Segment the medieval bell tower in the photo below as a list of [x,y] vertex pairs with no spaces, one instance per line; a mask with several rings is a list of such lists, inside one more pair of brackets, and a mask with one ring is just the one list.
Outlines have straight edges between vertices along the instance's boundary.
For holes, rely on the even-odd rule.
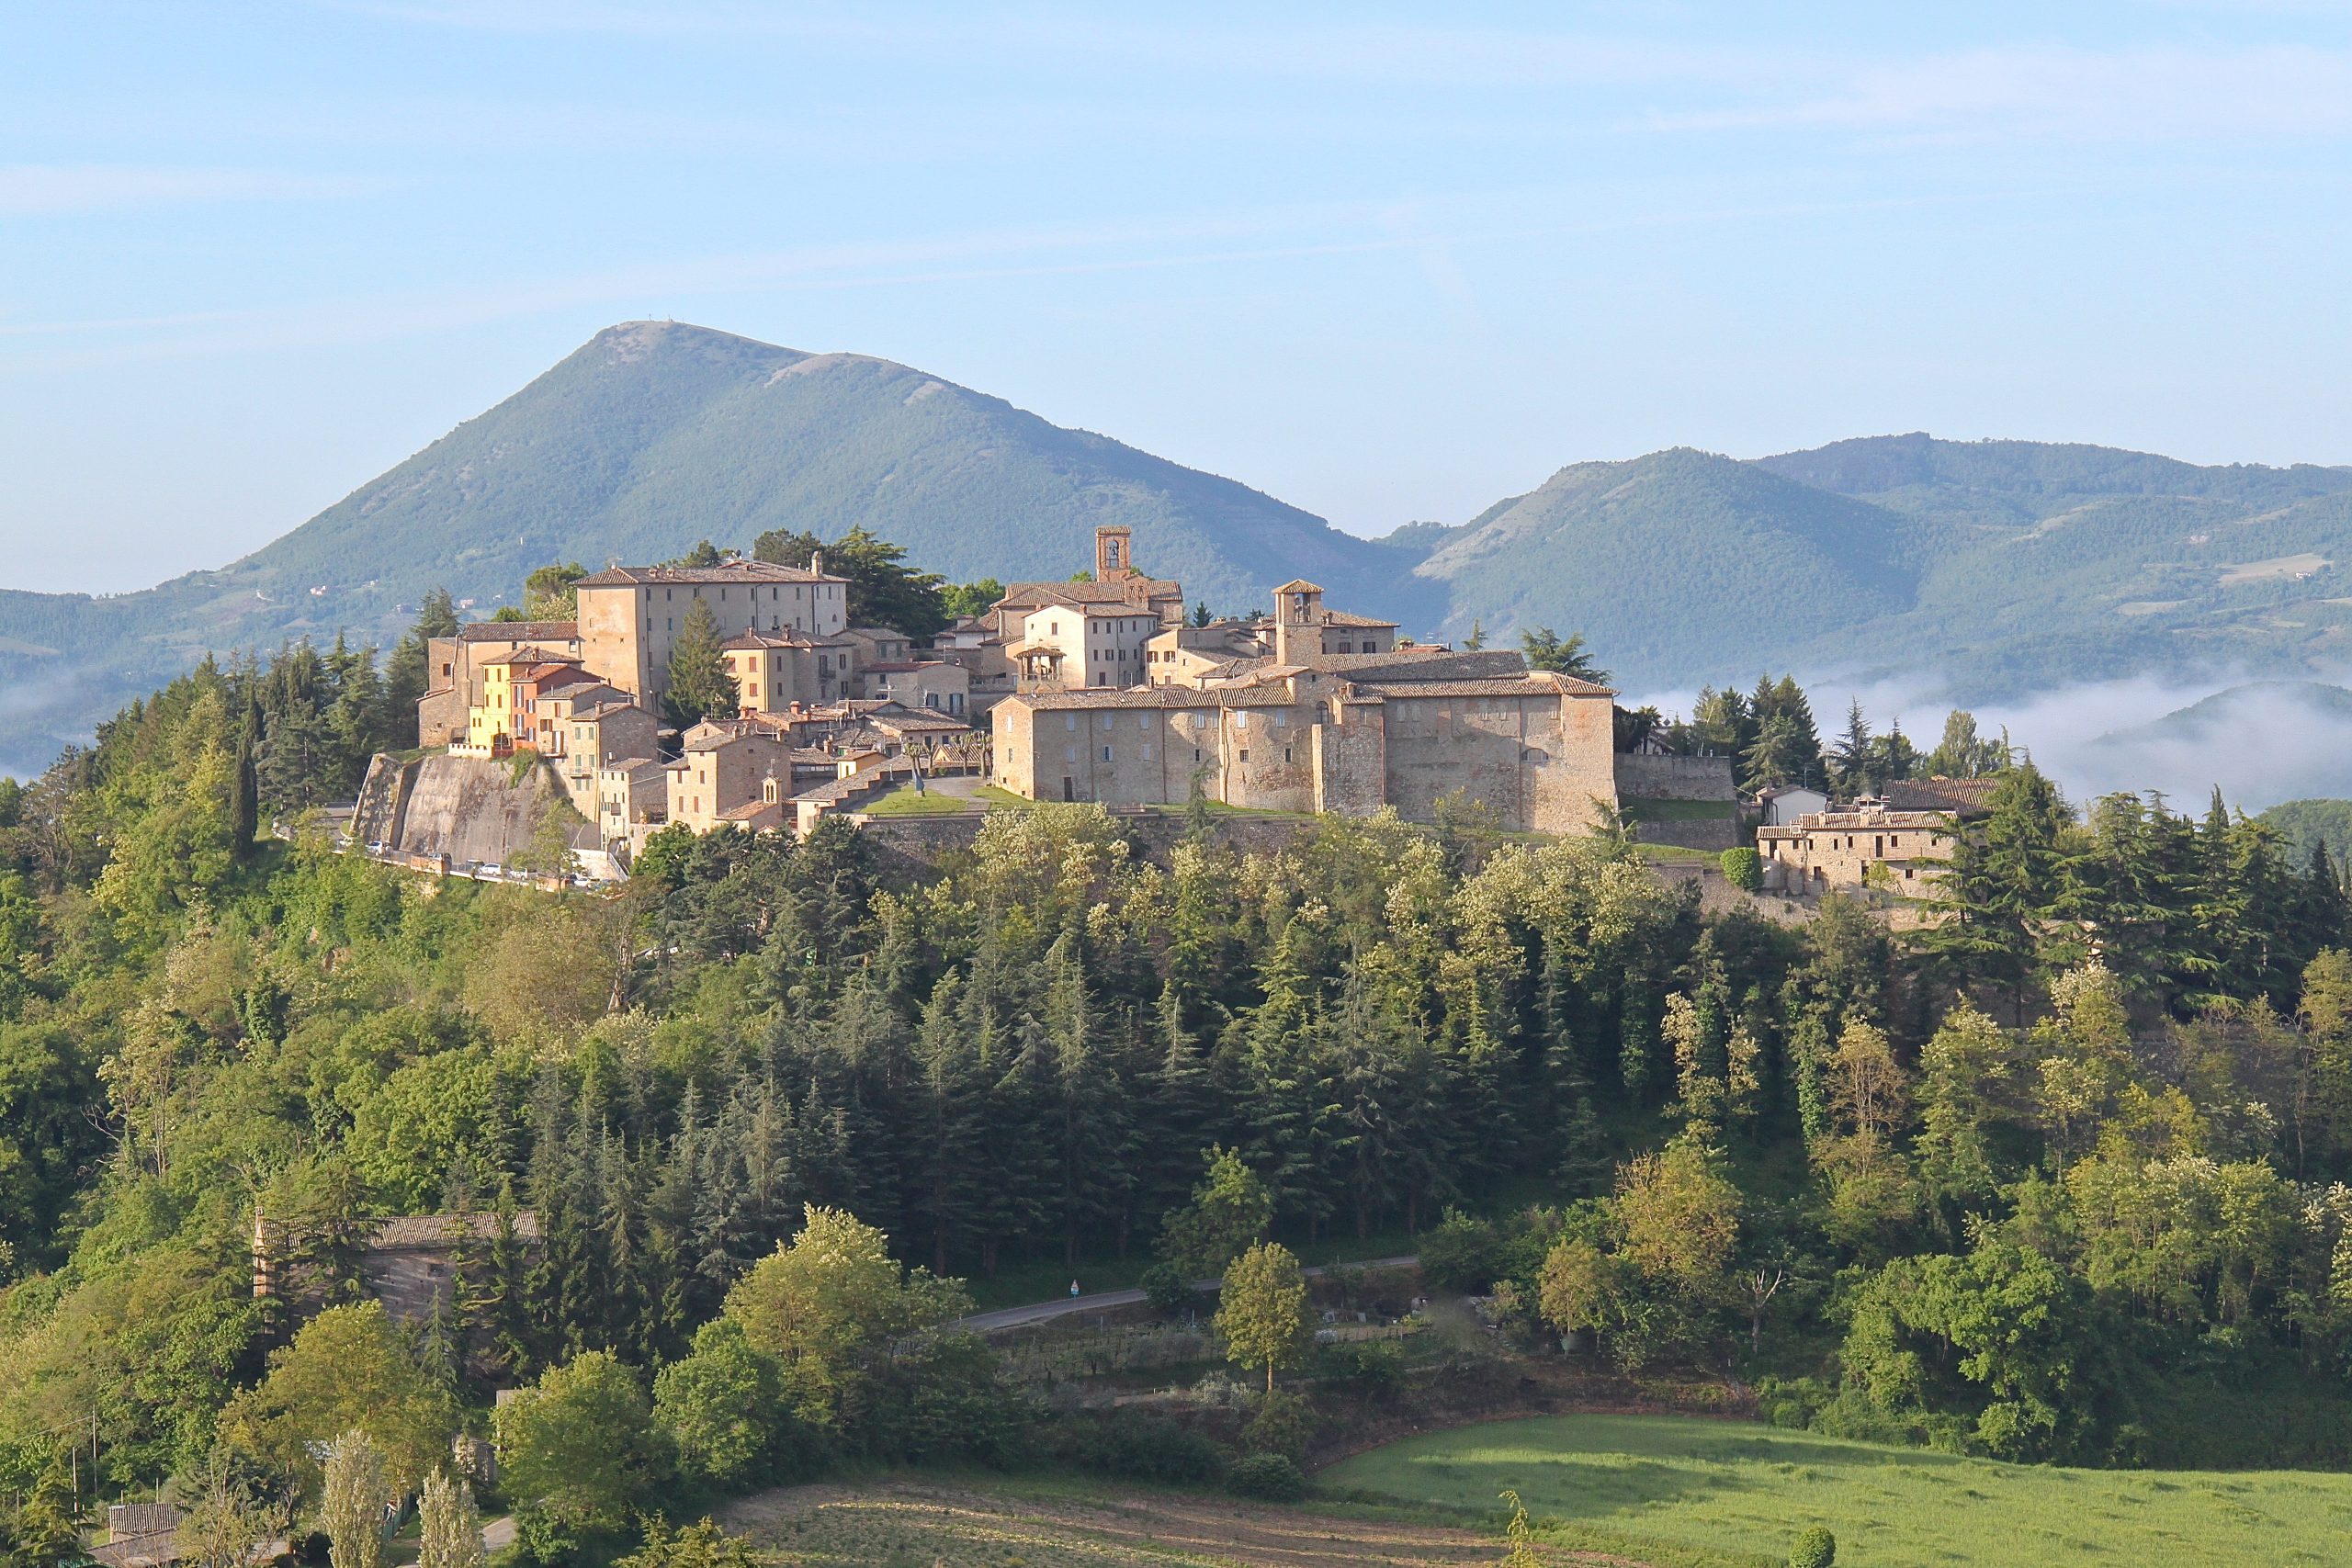
[[1302,656],[1319,655],[1323,650],[1324,588],[1303,580],[1295,580],[1275,589],[1274,659],[1278,664],[1290,664]]
[[1099,526],[1096,531],[1097,558],[1094,571],[1095,581],[1106,582],[1119,581],[1136,574],[1132,560],[1132,530],[1126,525],[1107,525]]

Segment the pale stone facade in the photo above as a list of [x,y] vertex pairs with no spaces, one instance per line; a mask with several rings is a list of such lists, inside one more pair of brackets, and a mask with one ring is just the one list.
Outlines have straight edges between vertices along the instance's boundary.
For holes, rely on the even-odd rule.
[[995,782],[1027,798],[1094,801],[1112,806],[1179,805],[1194,796],[1248,808],[1364,815],[1390,805],[1410,819],[1431,818],[1440,797],[1457,793],[1487,807],[1510,829],[1569,834],[1590,829],[1595,800],[1615,806],[1611,699],[1607,688],[1555,674],[1495,667],[1518,655],[1327,658],[1309,667],[1272,665],[1199,688],[1162,684],[1126,691],[1042,692],[1012,695],[992,710]]
[[971,675],[962,665],[942,660],[901,660],[876,663],[857,672],[863,696],[867,700],[893,702],[910,709],[926,710],[958,718],[967,714]]
[[537,649],[548,659],[581,658],[582,649],[577,622],[487,622],[464,626],[455,636],[428,639],[428,692],[419,704],[420,745],[429,748],[465,742],[471,709],[483,704],[489,662],[510,657],[526,648]]
[[1768,891],[1800,893],[1871,886],[1914,897],[1927,897],[1952,850],[1952,818],[1944,813],[1891,810],[1873,803],[1845,809],[1803,814],[1787,825],[1759,827],[1756,837]]
[[682,755],[665,767],[668,820],[702,834],[729,820],[730,814],[762,799],[764,783],[772,777],[789,782],[792,765],[791,748],[777,731],[745,721],[699,725],[686,736]]
[[1145,647],[1164,626],[1157,616],[1127,605],[1056,605],[1033,610],[1023,618],[1020,637],[1007,649],[1018,671],[1021,689],[1116,689],[1146,682]]
[[693,603],[698,599],[710,605],[722,638],[742,630],[776,636],[791,631],[820,642],[847,629],[847,580],[811,570],[737,558],[705,568],[616,568],[584,578],[576,585],[578,633],[583,662],[594,673],[651,707],[666,689],[670,650]]

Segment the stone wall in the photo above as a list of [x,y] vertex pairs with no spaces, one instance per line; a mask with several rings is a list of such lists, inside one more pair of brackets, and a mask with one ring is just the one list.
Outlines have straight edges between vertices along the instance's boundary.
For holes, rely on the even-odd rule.
[[1616,793],[1623,798],[1736,802],[1737,797],[1730,758],[1695,757],[1620,753],[1615,755]]
[[[511,761],[435,755],[403,765],[381,755],[373,761],[361,797],[361,813],[380,809],[390,830],[379,839],[363,836],[355,818],[355,839],[362,847],[380,840],[393,855],[447,856],[452,863],[509,864],[530,849],[546,812],[556,808],[563,792],[544,766],[534,761],[519,769]],[[574,851],[602,850],[594,828],[583,822],[571,824],[571,841]],[[379,792],[387,800],[384,808],[370,805]],[[396,806],[390,803],[394,790],[401,792]]]

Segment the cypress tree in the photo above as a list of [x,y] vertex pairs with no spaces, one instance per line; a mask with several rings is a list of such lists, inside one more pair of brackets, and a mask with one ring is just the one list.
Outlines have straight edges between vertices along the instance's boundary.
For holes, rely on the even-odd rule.
[[722,634],[709,604],[697,597],[690,603],[671,649],[667,668],[667,687],[662,699],[665,716],[683,728],[709,716],[730,716],[740,709],[740,700],[734,678],[727,669],[721,649]]

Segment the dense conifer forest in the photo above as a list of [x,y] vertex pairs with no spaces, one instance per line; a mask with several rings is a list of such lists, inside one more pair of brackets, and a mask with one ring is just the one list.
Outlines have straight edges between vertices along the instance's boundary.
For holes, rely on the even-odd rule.
[[[1236,853],[1205,815],[1158,859],[1088,806],[1005,811],[926,871],[830,820],[807,840],[664,834],[615,896],[435,882],[334,853],[305,807],[347,795],[368,753],[393,736],[415,649],[204,667],[127,713],[30,786],[0,786],[0,1499],[12,1551],[52,1561],[95,1499],[165,1485],[221,1508],[312,1510],[338,1474],[421,1487],[459,1430],[497,1438],[523,1552],[557,1562],[632,1529],[636,1507],[809,1474],[847,1457],[1107,1463],[1133,1449],[1073,1437],[966,1335],[959,1281],[1046,1263],[1072,1273],[1134,1258],[1213,1271],[1267,1237],[1303,1253],[1334,1239],[1408,1233],[1436,1288],[1496,1299],[1495,1312],[1549,1341],[1576,1335],[1605,1361],[1686,1369],[1751,1395],[1762,1417],[2010,1457],[2093,1463],[2342,1463],[2352,1458],[2352,962],[2346,895],[2326,852],[2290,856],[2274,830],[2216,804],[2201,819],[2129,795],[2072,808],[2029,762],[2005,762],[1982,839],[1955,863],[1926,922],[1835,897],[1790,920],[1764,904],[1714,913],[1611,836],[1522,842],[1476,821],[1306,823],[1278,852]],[[356,1276],[365,1223],[393,1214],[471,1213],[451,1300],[427,1322],[396,1325]],[[1286,1356],[1284,1252],[1250,1249],[1228,1342]],[[286,1236],[288,1290],[252,1289],[256,1215]]]

